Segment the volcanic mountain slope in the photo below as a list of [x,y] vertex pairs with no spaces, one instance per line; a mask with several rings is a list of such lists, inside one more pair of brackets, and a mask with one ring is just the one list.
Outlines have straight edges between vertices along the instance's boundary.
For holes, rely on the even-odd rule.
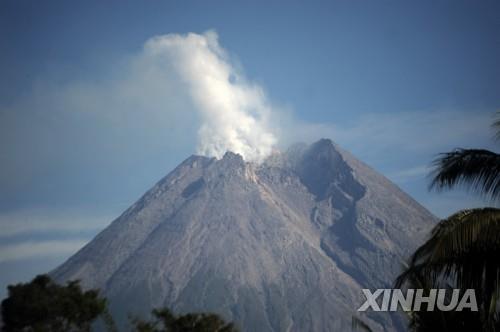
[[[239,155],[229,152],[220,160],[192,155],[158,183],[87,245],[51,274],[59,281],[80,279],[85,287],[99,288],[110,299],[113,313],[124,318],[127,313],[147,313],[154,307],[167,306],[177,312],[208,311],[216,312],[233,321],[244,331],[345,331],[350,329],[352,316],[364,301],[361,288],[390,288],[403,262],[422,241],[437,219],[385,178],[328,140],[324,139],[310,145],[296,145],[284,153],[275,153],[260,165],[245,162]],[[403,321],[397,314],[368,312],[362,318],[376,330],[401,330]]]

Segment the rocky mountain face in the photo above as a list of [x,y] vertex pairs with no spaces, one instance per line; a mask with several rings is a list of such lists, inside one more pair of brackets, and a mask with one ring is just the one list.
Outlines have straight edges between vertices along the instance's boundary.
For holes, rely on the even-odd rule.
[[[244,331],[350,331],[351,318],[364,300],[361,288],[390,288],[404,261],[423,240],[436,221],[435,217],[388,180],[328,140],[323,139],[311,145],[297,145],[282,153],[275,152],[261,165],[245,162],[239,155],[229,152],[220,160],[192,155],[158,183],[88,244],[52,273],[58,281],[80,279],[85,287],[98,288],[110,299],[113,314],[123,322],[128,313],[147,313],[154,307],[167,306],[177,312],[208,311],[215,312],[236,323]],[[376,331],[403,330],[404,323],[400,315],[383,312],[368,312],[361,317]]]

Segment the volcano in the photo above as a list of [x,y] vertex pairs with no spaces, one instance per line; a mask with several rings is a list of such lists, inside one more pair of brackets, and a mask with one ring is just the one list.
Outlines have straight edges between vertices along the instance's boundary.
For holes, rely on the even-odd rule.
[[[126,322],[127,313],[144,314],[156,307],[167,306],[177,313],[206,311],[218,313],[245,331],[345,331],[351,330],[351,317],[360,315],[357,310],[365,300],[361,289],[390,288],[404,262],[424,239],[438,219],[387,179],[326,138],[310,145],[298,144],[283,152],[275,152],[261,164],[245,162],[240,155],[228,152],[220,159],[192,155],[165,177],[83,248],[50,274],[60,282],[79,279],[85,288],[98,288],[109,299],[112,312],[120,323]],[[400,313],[366,312],[360,317],[375,331],[404,330],[404,321]]]

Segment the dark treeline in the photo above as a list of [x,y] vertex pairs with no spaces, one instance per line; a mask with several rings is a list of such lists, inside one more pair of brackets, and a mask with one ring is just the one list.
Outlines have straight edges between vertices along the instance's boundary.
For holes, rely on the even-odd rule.
[[[38,275],[31,282],[8,286],[8,297],[2,301],[1,309],[3,322],[2,331],[7,332],[83,332],[91,331],[92,326],[100,320],[108,332],[113,332],[117,331],[116,325],[108,310],[107,300],[99,295],[99,291],[95,290],[83,291],[78,281],[72,281],[64,285],[60,285],[51,280],[48,275]],[[130,318],[130,330],[134,332],[238,332],[237,328],[231,323],[226,323],[218,314],[208,313],[190,313],[182,315],[176,315],[166,308],[152,310],[151,320],[144,320],[137,317]]]

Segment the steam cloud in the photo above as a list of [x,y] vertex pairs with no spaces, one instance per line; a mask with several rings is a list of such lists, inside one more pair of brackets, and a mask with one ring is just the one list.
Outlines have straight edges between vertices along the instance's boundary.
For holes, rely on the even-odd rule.
[[247,82],[231,63],[224,49],[219,44],[217,35],[213,30],[200,35],[192,33],[186,35],[170,34],[152,38],[145,45],[145,51],[149,56],[165,58],[187,88],[196,108],[200,114],[202,123],[198,133],[199,141],[196,153],[221,158],[226,151],[230,151],[241,154],[245,160],[259,162],[271,153],[273,146],[276,142],[276,138],[269,128],[268,123],[271,109],[266,100],[265,92],[258,86]]

